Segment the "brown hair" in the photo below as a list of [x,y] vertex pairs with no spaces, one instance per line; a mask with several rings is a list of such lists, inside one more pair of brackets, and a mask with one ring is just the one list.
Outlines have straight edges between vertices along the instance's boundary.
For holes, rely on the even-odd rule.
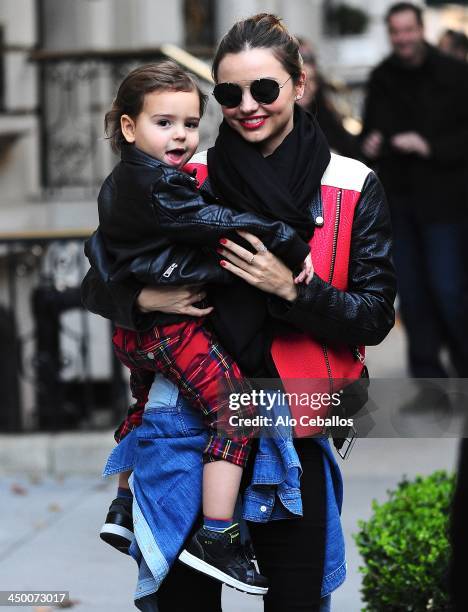
[[399,2],[389,7],[389,8],[385,16],[385,22],[388,26],[390,20],[392,16],[398,13],[406,11],[412,11],[416,18],[417,22],[421,27],[423,24],[423,13],[422,9],[418,6],[412,3],[408,2]]
[[446,37],[450,38],[450,42],[453,51],[460,51],[466,55],[468,52],[468,38],[463,31],[456,31],[452,29],[446,29],[442,34],[441,38]]
[[299,44],[297,39],[289,33],[279,17],[268,13],[261,13],[237,22],[222,39],[218,46],[212,65],[212,74],[216,83],[220,61],[229,53],[239,53],[245,50],[256,48],[272,49],[274,55],[290,75],[296,84],[299,79],[302,70],[303,62],[299,50]]
[[200,102],[200,117],[204,112],[208,96],[202,92],[194,77],[185,71],[175,62],[167,60],[156,63],[144,65],[133,70],[124,78],[118,90],[110,111],[106,113],[104,122],[106,136],[110,141],[112,150],[117,153],[125,140],[121,131],[120,122],[122,115],[126,114],[135,120],[143,108],[145,95],[154,91],[179,91],[188,92],[195,91],[198,95]]

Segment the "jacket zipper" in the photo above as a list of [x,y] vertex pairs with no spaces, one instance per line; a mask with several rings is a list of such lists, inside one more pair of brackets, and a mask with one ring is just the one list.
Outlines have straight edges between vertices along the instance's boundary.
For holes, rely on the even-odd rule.
[[356,346],[353,346],[352,348],[352,352],[355,359],[360,361],[363,366],[365,363],[365,358],[359,350],[360,349]]
[[[341,208],[342,193],[342,189],[339,189],[337,193],[336,202],[336,206],[333,237],[332,250],[332,255],[328,282],[331,284],[333,277],[336,258],[339,225]],[[333,393],[333,384],[332,373],[328,353],[327,345],[322,342],[322,347],[329,380],[330,389],[330,393]]]
[[336,258],[337,245],[339,224],[341,208],[342,192],[340,188],[337,193],[336,204],[336,209],[335,218],[333,239],[332,252],[332,258],[331,262],[329,278],[328,282],[331,284],[333,277]]
[[176,263],[172,263],[165,271],[162,276],[165,278],[169,278],[174,270],[178,267],[178,264]]

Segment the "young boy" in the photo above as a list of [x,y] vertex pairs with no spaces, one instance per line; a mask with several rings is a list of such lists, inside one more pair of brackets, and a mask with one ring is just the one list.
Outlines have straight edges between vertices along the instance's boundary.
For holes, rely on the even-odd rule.
[[[198,190],[196,179],[180,171],[196,151],[199,140],[198,126],[207,100],[192,78],[171,61],[134,69],[122,82],[111,110],[106,116],[105,124],[113,149],[121,152],[121,161],[103,184],[98,198],[100,226],[86,245],[86,252],[93,265],[110,286],[132,276],[142,283],[161,286],[201,283],[228,283],[231,277],[220,265],[216,252],[217,241],[233,230],[252,230],[293,269],[303,268],[296,281],[309,280],[312,270],[308,245],[283,223],[224,208],[208,191]],[[180,391],[203,415],[212,436],[204,452],[203,491],[204,523],[180,557],[183,562],[230,585],[250,593],[263,594],[267,592],[267,580],[259,574],[239,547],[239,528],[232,518],[243,468],[247,460],[254,428],[233,428],[229,423],[228,391],[242,393],[251,390],[237,365],[213,337],[205,318],[181,317],[161,313],[157,325],[143,334],[117,328],[113,339],[118,357],[130,369],[133,384],[136,380],[150,388],[153,372],[159,372],[176,384]],[[112,502],[101,536],[106,542],[126,552],[132,539],[131,502],[127,474],[121,474],[117,499]],[[141,421],[142,407],[118,430],[117,441]],[[252,405],[237,413],[241,420],[256,415]]]

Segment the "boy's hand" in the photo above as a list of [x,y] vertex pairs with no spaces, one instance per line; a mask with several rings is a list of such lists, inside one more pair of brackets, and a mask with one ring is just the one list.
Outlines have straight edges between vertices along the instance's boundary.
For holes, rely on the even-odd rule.
[[158,287],[148,286],[143,288],[137,298],[136,302],[138,307],[141,311],[146,313],[155,311],[172,314],[178,314],[199,317],[206,316],[213,311],[213,307],[201,309],[193,305],[206,297],[206,293],[201,285],[187,285],[185,286],[170,286]]
[[310,253],[309,254],[304,261],[302,265],[302,272],[298,276],[294,278],[294,284],[298,284],[304,281],[307,286],[312,279],[314,274],[314,269]]

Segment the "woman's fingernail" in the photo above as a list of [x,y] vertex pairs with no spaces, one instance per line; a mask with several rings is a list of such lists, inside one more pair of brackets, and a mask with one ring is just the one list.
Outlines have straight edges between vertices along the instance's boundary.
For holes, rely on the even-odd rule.
[[216,249],[217,253],[222,254],[223,252],[224,251],[220,248],[218,248]]
[[224,245],[225,244],[227,244],[227,240],[228,239],[223,238],[219,239],[219,242]]
[[228,263],[224,260],[221,260],[220,263],[221,266],[225,267],[227,264]]

